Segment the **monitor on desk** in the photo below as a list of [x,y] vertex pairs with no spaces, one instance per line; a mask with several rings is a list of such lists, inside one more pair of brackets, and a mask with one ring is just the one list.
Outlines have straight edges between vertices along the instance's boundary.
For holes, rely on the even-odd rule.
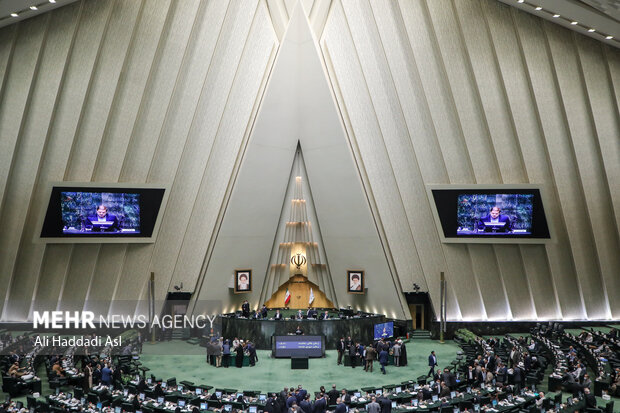
[[198,395],[198,396],[202,395],[203,391],[203,389],[201,388],[196,388],[195,391],[196,395]]
[[186,406],[186,400],[182,399],[178,399],[178,403],[177,401],[178,406],[182,408]]
[[249,406],[249,413],[257,413],[257,406]]
[[397,394],[402,392],[402,388],[399,386],[395,388],[395,393],[397,393]]
[[480,410],[480,405],[478,404],[474,404],[474,410],[475,412],[479,412]]
[[411,404],[412,406],[417,407],[418,405],[418,399],[415,398],[411,400]]
[[167,382],[162,382],[161,384],[161,388],[164,389],[168,388],[167,387]]
[[160,404],[164,403],[164,398],[163,396],[159,396],[157,399],[157,403]]
[[232,405],[228,404],[226,405],[224,405],[224,411],[229,412],[233,411],[232,410]]
[[17,401],[16,403],[16,407],[19,411],[20,410],[23,408],[23,402],[19,401]]
[[432,401],[434,402],[438,401],[438,395],[432,395]]
[[178,385],[177,388],[178,391],[182,392],[183,390],[183,385]]
[[96,404],[96,408],[100,410],[102,409],[102,404],[103,403],[99,402]]
[[70,400],[72,399],[72,393],[67,393],[67,399]]
[[138,397],[140,401],[144,401],[145,399],[145,393],[139,393]]
[[129,392],[129,391],[128,389],[124,389],[123,392],[124,396],[127,397]]
[[455,391],[451,391],[450,393],[450,397],[453,398],[457,397],[456,396],[456,392]]
[[207,410],[208,408],[208,406],[206,402],[201,402],[200,405],[200,410]]
[[150,384],[148,385],[152,384],[152,378],[147,378],[147,384]]
[[122,413],[122,408],[120,406],[116,406],[114,409],[114,413]]
[[396,401],[392,401],[391,403],[391,407],[394,409],[397,408],[397,403]]
[[360,398],[361,397],[361,393],[359,392],[355,392],[354,395],[356,398]]
[[376,395],[381,395],[382,393],[382,389],[376,389],[375,392]]
[[215,392],[216,398],[220,399],[222,397],[222,393],[221,391],[217,391]]
[[80,404],[83,405],[86,403],[86,398],[82,397],[80,400]]
[[236,398],[238,398],[243,396],[243,393],[242,392],[239,392],[236,394]]
[[267,397],[267,395],[265,394],[260,394],[258,398],[259,401],[262,402],[266,401]]

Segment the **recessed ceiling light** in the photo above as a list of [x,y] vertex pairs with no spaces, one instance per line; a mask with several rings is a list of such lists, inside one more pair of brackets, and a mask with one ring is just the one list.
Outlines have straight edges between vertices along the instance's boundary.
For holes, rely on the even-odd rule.
[[613,39],[613,36],[610,35],[605,37],[607,38],[605,39],[609,40]]
[[587,30],[589,31],[587,32],[593,33],[591,32],[595,32],[595,29],[591,28]]
[[518,3],[524,3],[525,0],[518,0]]
[[554,14],[553,17],[556,18],[560,17],[560,14]]
[[534,9],[538,11],[542,10],[542,7],[538,6]]
[[30,9],[33,10],[38,10],[38,7],[33,5],[34,6],[30,6]]
[[571,25],[576,25],[579,23],[577,21],[573,21],[572,20]]
[[56,0],[49,0],[50,3],[56,3]]
[[10,13],[11,17],[18,17],[18,14],[16,13],[11,13],[11,15]]

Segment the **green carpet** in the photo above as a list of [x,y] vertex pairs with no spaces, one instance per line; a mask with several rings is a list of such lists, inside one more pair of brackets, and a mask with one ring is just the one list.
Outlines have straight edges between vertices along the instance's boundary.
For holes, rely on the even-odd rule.
[[216,368],[206,363],[206,352],[204,348],[179,341],[173,341],[144,346],[141,362],[151,369],[150,373],[159,378],[177,377],[177,381],[188,380],[195,383],[242,390],[259,390],[264,392],[279,391],[285,386],[291,386],[301,384],[310,391],[318,391],[321,385],[329,388],[333,382],[339,387],[346,387],[352,389],[377,385],[397,384],[428,373],[427,361],[431,350],[435,351],[441,367],[448,366],[455,357],[459,347],[452,342],[441,344],[437,341],[423,340],[407,344],[408,366],[402,367],[388,366],[386,375],[381,374],[379,365],[376,361],[373,373],[366,373],[361,367],[351,368],[337,365],[337,352],[333,350],[326,351],[326,358],[309,359],[309,370],[290,370],[290,359],[271,359],[271,351],[258,351],[259,361],[255,367],[233,368]]

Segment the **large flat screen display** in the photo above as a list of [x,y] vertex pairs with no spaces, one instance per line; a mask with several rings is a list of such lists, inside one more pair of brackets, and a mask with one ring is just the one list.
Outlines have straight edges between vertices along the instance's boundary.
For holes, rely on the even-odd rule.
[[275,357],[279,358],[300,357],[322,357],[324,353],[324,336],[319,336],[292,335],[288,336],[274,336],[274,343]]
[[383,338],[385,339],[390,338],[394,336],[394,322],[388,322],[386,323],[374,324],[374,340],[379,340]]
[[50,198],[41,231],[41,238],[46,239],[83,240],[95,239],[101,243],[110,238],[119,243],[123,239],[141,239],[153,237],[156,226],[158,216],[161,210],[165,189],[161,188],[105,186],[101,187],[89,186],[59,186],[52,186]]
[[452,189],[432,188],[431,192],[441,226],[441,233],[447,242],[458,240],[477,242],[474,240],[509,242],[520,239],[529,240],[542,240],[551,238],[544,210],[540,189],[531,187],[521,188],[509,186],[492,188],[472,186],[468,188]]

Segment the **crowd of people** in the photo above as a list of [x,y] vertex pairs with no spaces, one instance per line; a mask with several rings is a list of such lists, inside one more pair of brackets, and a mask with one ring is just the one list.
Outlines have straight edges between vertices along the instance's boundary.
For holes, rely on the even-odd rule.
[[217,367],[222,367],[227,368],[233,366],[239,368],[243,367],[245,355],[249,358],[249,366],[254,367],[258,361],[258,358],[255,344],[249,340],[238,339],[237,337],[231,340],[220,337],[212,337],[206,346],[207,358],[207,363]]
[[407,353],[405,344],[401,339],[397,339],[392,342],[383,338],[367,345],[353,340],[349,337],[341,337],[336,347],[338,355],[337,360],[337,365],[342,365],[346,356],[348,356],[349,363],[352,368],[359,366],[363,367],[364,371],[372,372],[375,360],[379,362],[382,373],[386,374],[386,367],[388,364],[390,355],[392,356],[396,367],[407,366]]

